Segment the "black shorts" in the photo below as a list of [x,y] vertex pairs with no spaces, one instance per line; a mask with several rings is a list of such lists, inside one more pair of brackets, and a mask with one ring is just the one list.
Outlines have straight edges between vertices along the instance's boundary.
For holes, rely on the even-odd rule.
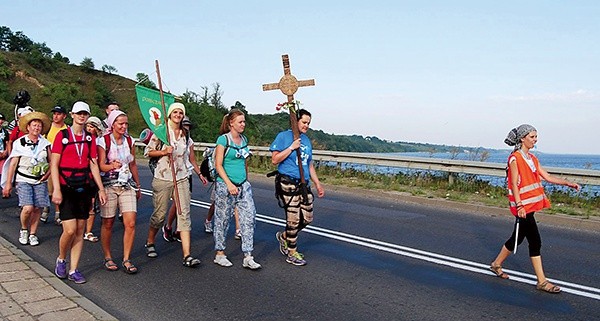
[[87,220],[89,217],[89,212],[92,203],[92,199],[95,195],[95,190],[91,189],[81,192],[77,192],[70,188],[64,185],[61,185],[62,198],[62,202],[59,206],[60,212],[59,218],[63,221],[74,219],[78,219]]

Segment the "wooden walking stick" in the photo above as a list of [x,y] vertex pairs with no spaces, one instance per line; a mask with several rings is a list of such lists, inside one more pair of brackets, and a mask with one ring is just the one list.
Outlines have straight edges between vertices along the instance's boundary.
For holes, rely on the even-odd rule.
[[[315,79],[303,80],[298,81],[291,73],[288,54],[284,54],[282,57],[284,75],[278,83],[262,84],[263,91],[279,89],[283,94],[287,96],[287,103],[290,108],[290,124],[294,139],[297,140],[300,136],[297,121],[298,123],[296,112],[297,112],[294,100],[294,93],[296,93],[299,87],[310,86],[315,86]],[[303,198],[303,203],[308,202],[308,196],[307,185],[302,165],[301,152],[299,147],[296,151],[300,177],[300,182]]]
[[[166,110],[162,85],[158,60],[155,60],[156,69],[161,102],[164,118],[164,123],[166,127],[166,137],[168,145],[171,146],[169,126],[168,117]],[[174,186],[174,192],[173,199],[176,206],[176,212],[178,216],[181,214],[181,208],[179,195],[178,190],[176,174],[174,166],[174,161],[172,153],[169,156],[169,160]]]

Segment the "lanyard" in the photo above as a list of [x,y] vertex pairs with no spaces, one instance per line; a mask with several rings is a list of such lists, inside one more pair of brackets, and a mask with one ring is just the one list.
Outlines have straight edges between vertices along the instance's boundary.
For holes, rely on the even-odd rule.
[[[79,160],[79,164],[82,164],[82,158],[84,146],[85,141],[86,137],[85,131],[83,131],[82,137],[82,141],[78,142],[77,142],[73,131],[71,129],[71,133],[76,150]],[[80,146],[81,148],[81,149],[79,148]]]

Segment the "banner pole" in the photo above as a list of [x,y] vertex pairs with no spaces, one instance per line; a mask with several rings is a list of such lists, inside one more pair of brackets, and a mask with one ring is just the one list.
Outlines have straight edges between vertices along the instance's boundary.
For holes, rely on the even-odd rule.
[[[167,112],[165,104],[161,78],[159,64],[158,60],[155,60],[155,63],[157,75],[161,102],[166,129],[166,137],[168,145],[171,146],[169,125]],[[176,206],[176,211],[178,216],[181,215],[181,208],[176,176],[174,165],[173,157],[172,152],[169,156],[169,160],[174,186],[174,202]]]

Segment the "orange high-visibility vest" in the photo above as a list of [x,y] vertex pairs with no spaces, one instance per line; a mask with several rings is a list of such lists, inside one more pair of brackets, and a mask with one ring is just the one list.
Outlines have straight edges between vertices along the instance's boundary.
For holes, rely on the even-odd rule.
[[[514,151],[509,157],[509,162],[512,157],[515,157],[518,170],[518,184],[520,199],[526,213],[531,213],[550,207],[550,202],[544,192],[539,173],[539,162],[535,156],[529,153],[527,154],[532,160],[537,171],[533,172],[522,155],[520,151]],[[510,164],[508,167],[508,197],[510,205],[510,210],[513,215],[517,216],[517,203],[511,187],[511,175]]]

